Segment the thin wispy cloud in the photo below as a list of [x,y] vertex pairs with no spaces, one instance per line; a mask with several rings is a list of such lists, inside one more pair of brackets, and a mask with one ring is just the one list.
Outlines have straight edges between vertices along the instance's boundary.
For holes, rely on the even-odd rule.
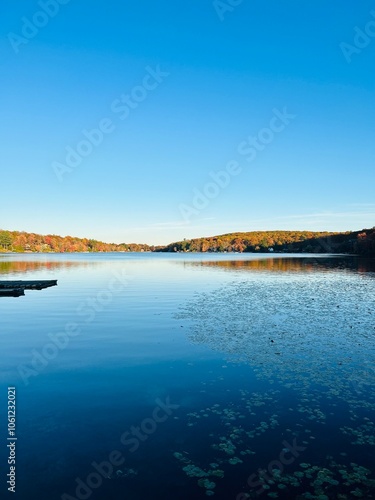
[[334,218],[368,216],[375,216],[375,211],[371,212],[324,212],[320,213],[302,214],[288,215],[275,217],[274,219],[278,220],[283,219],[295,219],[318,218]]

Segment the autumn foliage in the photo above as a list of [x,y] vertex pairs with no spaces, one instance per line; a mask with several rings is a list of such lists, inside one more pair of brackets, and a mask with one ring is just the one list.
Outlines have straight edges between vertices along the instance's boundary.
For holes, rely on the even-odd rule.
[[273,251],[278,252],[333,253],[352,253],[364,255],[375,256],[375,228],[356,232],[335,233],[325,232],[293,231],[259,231],[244,233],[231,233],[218,236],[180,241],[163,247],[157,247],[156,251],[175,252],[267,252]]
[[105,243],[92,239],[84,239],[68,236],[64,237],[53,235],[42,235],[31,233],[0,230],[0,252],[57,252],[61,253],[84,252],[140,252],[147,251],[170,252],[275,252],[334,253],[350,253],[375,257],[375,228],[353,232],[338,233],[326,232],[294,231],[258,231],[242,233],[231,233],[212,237],[188,239],[163,246],[152,246],[134,243],[126,244]]
[[53,235],[43,235],[31,233],[12,231],[8,231],[0,230],[0,251],[28,252],[56,252],[61,253],[84,252],[94,252],[149,251],[153,248],[147,245],[134,243],[128,244],[124,244],[105,243],[92,239],[84,239],[68,236],[64,237]]

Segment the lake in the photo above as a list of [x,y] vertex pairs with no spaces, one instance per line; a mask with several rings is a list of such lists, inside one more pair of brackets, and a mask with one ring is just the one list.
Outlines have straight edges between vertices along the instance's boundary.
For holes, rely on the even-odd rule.
[[7,442],[7,387],[16,387],[16,498],[31,500],[103,499],[108,500],[175,499],[184,500],[214,498],[218,500],[278,499],[375,499],[375,261],[348,256],[260,254],[96,254],[0,255],[0,280],[58,279],[58,286],[38,291],[26,291],[22,298],[0,297],[1,403],[0,407],[2,482],[1,498],[6,498],[5,474],[9,471]]

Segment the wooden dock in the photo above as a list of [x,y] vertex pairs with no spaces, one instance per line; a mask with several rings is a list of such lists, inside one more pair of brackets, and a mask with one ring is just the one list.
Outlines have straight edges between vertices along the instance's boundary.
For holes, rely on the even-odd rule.
[[18,281],[14,281],[8,280],[6,281],[0,281],[0,297],[18,297],[24,295],[24,290],[40,290],[51,287],[57,285],[57,280],[46,280],[24,281],[22,280]]

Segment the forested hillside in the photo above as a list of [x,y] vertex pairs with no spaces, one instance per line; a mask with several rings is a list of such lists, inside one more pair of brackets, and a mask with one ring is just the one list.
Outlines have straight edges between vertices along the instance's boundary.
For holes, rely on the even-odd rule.
[[143,244],[117,244],[105,243],[92,239],[84,239],[68,236],[64,237],[53,235],[43,235],[31,233],[12,231],[8,231],[0,230],[0,251],[27,252],[101,252],[140,251],[149,251],[153,248]]
[[205,238],[200,238],[171,243],[159,251],[179,251],[202,252],[210,251],[213,252],[262,252],[267,251],[271,248],[275,251],[285,251],[292,250],[292,245],[307,240],[314,238],[325,238],[336,233],[321,232],[317,233],[304,231],[255,231],[257,232],[236,233],[232,233]]
[[155,251],[174,252],[254,252],[295,252],[318,253],[354,253],[364,255],[375,256],[375,228],[354,232],[336,233],[300,231],[261,231],[242,233],[231,233],[218,236],[180,241],[163,247],[157,247]]

